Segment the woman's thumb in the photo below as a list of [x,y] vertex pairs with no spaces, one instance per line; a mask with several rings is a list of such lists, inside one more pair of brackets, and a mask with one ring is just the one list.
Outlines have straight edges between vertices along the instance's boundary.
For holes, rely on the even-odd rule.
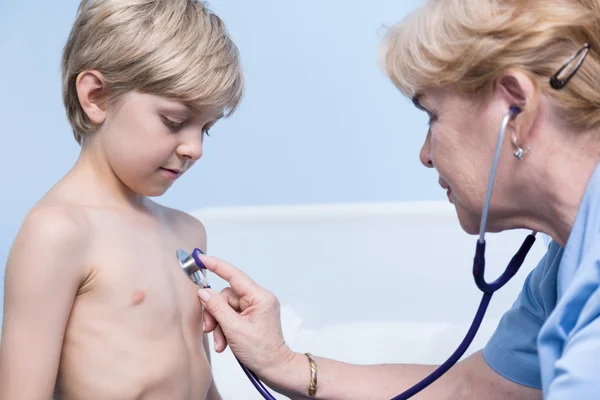
[[205,308],[214,318],[221,327],[225,330],[234,324],[239,317],[237,313],[227,302],[223,297],[211,289],[201,289],[197,292],[201,302]]

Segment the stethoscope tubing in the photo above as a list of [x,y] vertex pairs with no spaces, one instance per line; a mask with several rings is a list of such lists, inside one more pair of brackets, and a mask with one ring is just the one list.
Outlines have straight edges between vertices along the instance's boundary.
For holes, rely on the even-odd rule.
[[[498,137],[486,192],[486,196],[480,224],[480,233],[477,242],[473,266],[473,275],[477,286],[483,293],[478,309],[471,325],[463,340],[451,356],[432,373],[416,384],[390,400],[406,400],[423,390],[437,380],[459,361],[471,344],[480,327],[492,297],[494,293],[506,284],[517,272],[523,263],[527,254],[535,242],[535,232],[527,236],[517,253],[513,257],[502,275],[495,281],[491,283],[486,282],[484,277],[485,267],[485,233],[494,182],[502,146],[509,121],[521,111],[517,107],[511,107],[508,113],[504,116]],[[267,400],[276,400],[268,391],[255,374],[236,358],[245,374],[260,394]],[[193,254],[195,261],[200,262],[195,250]]]

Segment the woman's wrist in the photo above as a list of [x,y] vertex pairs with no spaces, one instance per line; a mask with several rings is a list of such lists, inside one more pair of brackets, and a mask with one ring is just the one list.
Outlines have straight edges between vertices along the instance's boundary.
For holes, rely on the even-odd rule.
[[295,399],[315,399],[309,395],[309,390],[311,379],[311,370],[309,360],[306,355],[289,350],[289,352],[281,363],[277,366],[265,371],[262,373],[264,382],[277,391],[285,395],[290,396]]

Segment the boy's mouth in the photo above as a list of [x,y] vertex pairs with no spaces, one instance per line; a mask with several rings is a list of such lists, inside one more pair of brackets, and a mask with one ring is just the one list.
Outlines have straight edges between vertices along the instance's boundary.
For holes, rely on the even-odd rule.
[[167,177],[174,180],[178,178],[182,173],[182,171],[177,169],[173,169],[165,168],[161,167],[160,169],[167,175]]

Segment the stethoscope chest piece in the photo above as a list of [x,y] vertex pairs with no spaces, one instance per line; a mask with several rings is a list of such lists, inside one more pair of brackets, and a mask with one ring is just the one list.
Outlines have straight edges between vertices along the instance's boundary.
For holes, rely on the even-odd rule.
[[178,261],[182,269],[190,279],[193,282],[197,285],[203,288],[210,287],[207,279],[203,271],[197,264],[193,255],[189,254],[185,251],[179,248],[176,253]]

